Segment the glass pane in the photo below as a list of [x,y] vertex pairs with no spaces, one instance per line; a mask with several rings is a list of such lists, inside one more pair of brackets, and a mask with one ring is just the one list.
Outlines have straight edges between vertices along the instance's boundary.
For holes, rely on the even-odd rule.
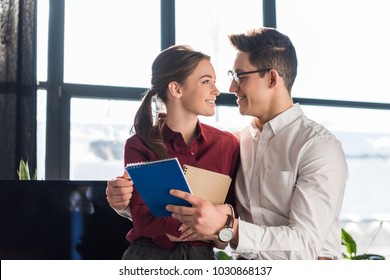
[[258,0],[246,0],[242,1],[226,0],[216,0],[212,1],[204,0],[191,1],[185,0],[175,0],[176,16],[176,44],[188,44],[195,49],[204,52],[212,57],[212,62],[216,71],[218,89],[222,92],[227,92],[230,84],[226,71],[232,68],[233,62],[236,52],[229,42],[227,36],[232,33],[245,32],[250,29],[262,26],[263,22],[262,11],[262,1]]
[[153,60],[160,50],[160,0],[138,1],[116,0],[107,1],[97,0],[67,0],[65,10],[65,27],[64,82],[69,83],[143,87],[148,87],[150,83],[150,69]]
[[380,102],[390,103],[390,96],[384,88],[382,82],[388,79],[388,66],[390,62],[390,42],[387,37],[390,20],[388,13],[388,2],[380,0],[365,1],[347,0],[342,1],[336,0],[321,1],[301,0],[292,1],[288,0],[278,0],[277,5],[277,25],[279,30],[289,36],[295,45],[299,61],[298,76],[293,89],[293,96],[297,97]]
[[37,151],[37,180],[45,179],[45,167],[46,145],[46,125],[47,103],[47,92],[44,90],[38,90],[37,93]]
[[217,106],[215,115],[211,117],[200,116],[199,118],[202,122],[213,126],[226,131],[235,132],[240,130],[246,126],[249,125],[253,117],[247,116],[242,116],[239,111],[238,106]]
[[47,69],[48,63],[47,65],[48,47],[48,19],[49,7],[48,0],[41,0],[37,2],[37,80],[42,82],[47,81]]
[[134,116],[140,104],[140,101],[109,100],[101,99],[71,98],[71,124],[70,147],[70,180],[106,180],[122,174],[124,170],[123,147],[133,123]]

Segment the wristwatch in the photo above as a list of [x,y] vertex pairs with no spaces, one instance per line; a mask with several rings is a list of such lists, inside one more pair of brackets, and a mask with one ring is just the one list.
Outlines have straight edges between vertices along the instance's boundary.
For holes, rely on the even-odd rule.
[[225,227],[221,229],[218,233],[218,237],[219,241],[224,242],[228,242],[232,240],[234,236],[233,231],[234,216],[227,214],[227,219]]

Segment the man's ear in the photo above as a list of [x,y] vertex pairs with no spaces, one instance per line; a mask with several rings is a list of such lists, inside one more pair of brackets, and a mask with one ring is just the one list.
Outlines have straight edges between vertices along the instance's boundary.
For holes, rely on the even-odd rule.
[[169,92],[173,97],[180,98],[182,95],[181,88],[180,84],[174,81],[168,84],[168,88]]
[[277,85],[278,82],[279,84],[279,78],[280,78],[277,71],[275,69],[271,69],[269,72],[270,78],[270,88],[271,88]]

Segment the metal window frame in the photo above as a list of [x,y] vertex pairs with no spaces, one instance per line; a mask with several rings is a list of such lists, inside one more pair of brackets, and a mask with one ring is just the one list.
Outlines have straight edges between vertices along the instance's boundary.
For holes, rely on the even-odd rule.
[[[64,180],[69,179],[70,153],[70,101],[72,97],[78,97],[101,98],[125,100],[140,100],[140,93],[144,92],[146,88],[103,86],[76,84],[66,84],[63,82],[64,62],[64,31],[65,9],[65,0],[50,0],[48,45],[48,74],[47,82],[38,82],[38,90],[47,90],[46,158],[45,165],[46,172],[45,177],[48,180],[59,179]],[[161,50],[175,43],[175,0],[161,0]],[[386,103],[359,102],[332,100],[300,98],[294,98],[294,102],[298,102],[302,105],[327,106],[332,107],[355,108],[390,110],[390,104]],[[263,0],[263,26],[276,27],[276,9],[275,0]],[[236,101],[234,95],[227,93],[221,93],[217,101],[217,105],[229,106],[236,106]]]

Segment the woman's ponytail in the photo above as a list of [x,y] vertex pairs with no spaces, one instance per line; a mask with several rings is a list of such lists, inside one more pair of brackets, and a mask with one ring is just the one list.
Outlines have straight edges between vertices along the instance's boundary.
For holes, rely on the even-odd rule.
[[167,151],[166,147],[163,140],[161,131],[163,124],[159,120],[155,126],[153,118],[152,101],[154,96],[158,94],[154,89],[150,89],[143,98],[141,105],[138,110],[135,116],[134,121],[133,129],[138,136],[141,140],[149,149],[155,153],[158,159],[164,159],[168,158]]

